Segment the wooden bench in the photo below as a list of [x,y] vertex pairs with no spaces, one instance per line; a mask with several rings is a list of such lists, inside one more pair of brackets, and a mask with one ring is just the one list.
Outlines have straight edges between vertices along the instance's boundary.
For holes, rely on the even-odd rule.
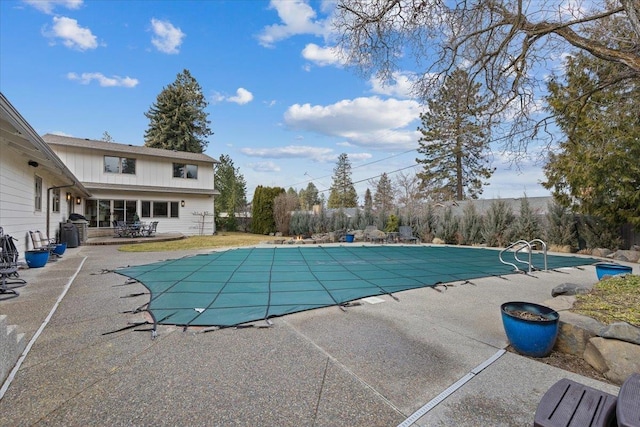
[[611,427],[619,426],[630,427],[640,427],[640,374],[634,374],[627,378],[620,389],[618,397],[565,378],[552,385],[543,396],[536,410],[534,421],[534,427]]

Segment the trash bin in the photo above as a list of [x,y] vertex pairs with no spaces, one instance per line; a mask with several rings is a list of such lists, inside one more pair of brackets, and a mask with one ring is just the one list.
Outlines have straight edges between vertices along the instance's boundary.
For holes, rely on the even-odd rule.
[[72,223],[60,223],[60,243],[67,243],[67,248],[74,248],[79,246],[79,235],[78,228]]

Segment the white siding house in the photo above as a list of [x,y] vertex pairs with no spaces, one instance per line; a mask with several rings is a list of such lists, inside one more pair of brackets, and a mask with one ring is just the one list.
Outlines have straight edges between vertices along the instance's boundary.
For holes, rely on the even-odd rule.
[[177,232],[187,235],[215,234],[214,211],[214,195],[219,194],[214,187],[214,168],[217,161],[205,154],[167,150],[101,141],[46,134],[42,138],[91,194],[90,198],[77,199],[79,210],[89,222],[89,236],[104,235],[112,232],[113,221],[132,221],[136,213],[143,222],[158,221],[158,233]]
[[41,230],[54,239],[59,230],[61,222],[65,222],[77,208],[73,201],[77,198],[84,198],[90,195],[88,191],[5,97],[0,92],[0,225],[5,233],[17,239],[16,245],[20,253],[20,257],[24,259],[24,251],[32,248],[29,231]]

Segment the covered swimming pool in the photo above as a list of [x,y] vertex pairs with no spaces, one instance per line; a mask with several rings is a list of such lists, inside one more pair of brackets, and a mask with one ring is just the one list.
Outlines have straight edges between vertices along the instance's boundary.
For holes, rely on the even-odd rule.
[[[188,326],[210,326],[229,327],[301,311],[341,304],[371,296],[389,295],[406,290],[484,277],[514,274],[513,268],[499,262],[497,250],[478,248],[442,246],[371,246],[343,245],[338,246],[243,248],[198,255],[115,270],[120,274],[142,283],[150,292],[150,301],[142,307],[153,316],[155,323]],[[548,255],[548,269],[594,264],[597,260],[585,257]],[[544,265],[542,253],[533,255],[533,265],[540,268]]]

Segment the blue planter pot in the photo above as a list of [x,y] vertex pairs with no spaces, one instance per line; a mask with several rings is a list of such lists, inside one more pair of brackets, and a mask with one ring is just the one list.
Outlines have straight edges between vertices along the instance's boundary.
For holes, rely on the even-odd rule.
[[612,263],[597,263],[596,266],[596,273],[599,280],[601,280],[605,276],[612,276],[624,274],[629,274],[633,271],[631,267]]
[[[501,305],[501,312],[503,324],[507,337],[511,345],[518,353],[532,357],[544,357],[551,353],[557,337],[559,328],[559,316],[557,312],[548,307],[533,303],[523,302],[508,302]],[[518,312],[523,312],[537,318],[534,319],[524,318],[519,315]]]
[[39,268],[45,266],[48,261],[49,257],[49,251],[25,251],[25,259],[29,268]]
[[65,241],[64,243],[56,244],[56,247],[54,248],[53,253],[60,256],[63,255],[66,250],[67,246],[67,244]]
[[352,234],[346,234],[345,239],[346,242],[349,243],[353,243],[354,241],[354,235]]

